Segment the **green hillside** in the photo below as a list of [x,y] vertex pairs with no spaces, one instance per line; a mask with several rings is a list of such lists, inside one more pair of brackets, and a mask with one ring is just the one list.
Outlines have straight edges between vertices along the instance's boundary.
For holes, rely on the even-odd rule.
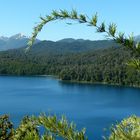
[[65,80],[85,82],[114,84],[121,85],[140,86],[140,79],[138,78],[140,75],[137,71],[131,68],[128,69],[126,64],[133,56],[137,57],[137,54],[134,54],[129,50],[125,48],[117,46],[113,41],[107,41],[83,41],[65,42],[61,41],[57,42],[45,41],[39,43],[33,46],[32,50],[25,54],[25,48],[14,50],[5,51],[0,53],[0,74],[21,75],[54,75],[59,77],[60,79]]

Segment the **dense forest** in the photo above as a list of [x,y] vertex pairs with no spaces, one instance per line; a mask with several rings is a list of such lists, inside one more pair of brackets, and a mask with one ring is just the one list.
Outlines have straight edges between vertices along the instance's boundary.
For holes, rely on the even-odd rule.
[[58,76],[61,80],[77,81],[84,82],[101,83],[121,85],[140,86],[140,78],[139,80],[140,74],[135,69],[131,68],[127,68],[126,64],[130,58],[134,57],[138,57],[138,55],[126,48],[117,45],[112,41],[84,41],[82,40],[66,42],[64,40],[58,42],[44,41],[37,44],[26,54],[24,50],[25,48],[6,51],[0,53],[0,74],[3,75],[53,75]]

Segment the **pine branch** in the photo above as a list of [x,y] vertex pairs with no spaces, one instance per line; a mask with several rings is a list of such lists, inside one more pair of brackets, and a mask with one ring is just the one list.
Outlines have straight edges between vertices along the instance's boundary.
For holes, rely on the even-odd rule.
[[[134,40],[134,36],[132,35],[126,37],[124,33],[120,32],[117,32],[117,28],[116,24],[112,23],[108,25],[110,26],[106,26],[104,22],[103,21],[100,25],[98,22],[98,18],[97,13],[90,18],[84,14],[80,14],[75,10],[70,11],[70,12],[66,10],[58,10],[60,11],[53,10],[51,14],[46,16],[47,17],[40,17],[41,21],[33,30],[32,36],[31,37],[28,43],[29,48],[28,46],[27,50],[31,48],[38,34],[46,24],[52,21],[57,20],[64,20],[69,19],[75,21],[76,21],[81,24],[86,24],[88,26],[95,27],[98,33],[106,33],[107,37],[114,40],[115,42],[128,48],[139,53],[140,53],[140,45],[139,41],[137,44]],[[140,62],[138,59],[137,61],[139,64],[140,66]],[[138,68],[136,65],[135,68]],[[69,25],[71,25],[70,23]]]
[[102,25],[97,25],[98,21],[98,17],[96,12],[95,16],[94,14],[90,20],[85,14],[77,14],[79,13],[75,10],[73,10],[69,12],[66,10],[58,10],[60,11],[53,10],[51,14],[46,16],[47,17],[40,17],[41,21],[34,29],[32,35],[32,36],[28,44],[30,47],[32,46],[38,34],[46,24],[52,21],[57,20],[63,20],[68,19],[76,21],[81,24],[85,24],[85,22],[88,26],[92,26],[95,27],[98,33],[103,33],[103,32],[107,34],[107,35],[118,43],[127,47],[134,49],[138,51],[139,50],[140,52],[140,43],[135,43],[133,35],[129,36],[130,37],[126,37],[125,38],[124,33],[117,33],[117,28],[116,24],[112,23],[107,27],[103,21],[101,24]]

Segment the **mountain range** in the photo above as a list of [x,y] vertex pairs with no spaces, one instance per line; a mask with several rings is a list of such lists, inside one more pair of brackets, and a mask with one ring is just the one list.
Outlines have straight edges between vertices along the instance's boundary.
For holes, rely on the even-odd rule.
[[[20,48],[27,45],[28,40],[29,42],[29,37],[26,36],[20,33],[17,34],[10,37],[1,36],[0,39],[0,51],[8,50],[11,49],[15,49]],[[36,43],[40,41],[38,40],[37,38]]]
[[[106,49],[110,47],[116,47],[119,45],[114,42],[115,41],[109,40],[101,40],[97,41],[83,40],[74,40],[71,42],[66,42],[63,40],[61,40],[56,42],[50,41],[42,41],[38,43],[35,44],[30,51],[33,55],[37,56],[38,55],[60,55],[73,54],[77,53],[76,54],[84,52],[88,52],[102,49]],[[24,49],[23,47],[22,49]]]
[[[114,41],[110,40],[99,40],[95,41],[80,39],[67,38],[57,41],[42,41],[38,39],[36,39],[35,43],[32,48],[32,52],[37,53],[35,54],[44,53],[56,53],[58,54],[66,52],[69,53],[89,51],[94,49],[95,50],[99,49],[104,48],[115,46],[119,46]],[[2,36],[0,38],[0,51],[4,51],[14,49],[25,49],[26,46],[27,48],[27,42],[29,41],[29,37],[26,36],[20,33],[17,34],[10,37],[6,37]],[[135,39],[136,41],[140,41],[140,35],[138,36],[136,36]]]

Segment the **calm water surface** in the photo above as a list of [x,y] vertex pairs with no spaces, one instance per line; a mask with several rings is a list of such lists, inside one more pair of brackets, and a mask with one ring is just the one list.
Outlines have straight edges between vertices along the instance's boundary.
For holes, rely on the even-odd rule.
[[127,117],[133,114],[140,115],[140,89],[136,88],[131,88],[111,86],[101,85],[82,84],[70,83],[62,82],[54,78],[48,77],[18,77],[0,76],[0,114],[9,114],[12,120],[17,124],[18,124],[23,116],[28,114],[29,115],[33,114],[37,115],[41,112],[51,113],[59,116],[62,114],[66,115],[70,121],[74,121],[77,125],[78,129],[86,127],[86,133],[90,140],[102,140],[102,136],[107,134],[106,133],[103,128],[108,128],[111,124],[121,120],[122,118]]

